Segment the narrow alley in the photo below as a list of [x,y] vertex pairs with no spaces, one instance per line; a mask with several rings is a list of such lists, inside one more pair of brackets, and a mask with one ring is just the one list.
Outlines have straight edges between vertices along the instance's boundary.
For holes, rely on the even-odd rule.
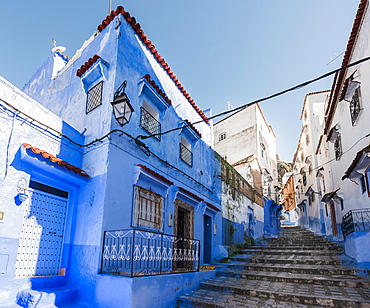
[[233,257],[231,263],[219,269],[216,277],[201,284],[201,288],[188,293],[180,297],[179,307],[302,307],[370,307],[370,280],[359,274],[362,270],[349,265],[344,265],[345,258],[342,252],[342,248],[320,236],[315,236],[312,232],[296,227],[284,227],[281,235],[277,238],[268,240],[268,245],[253,246],[243,251],[244,254]]

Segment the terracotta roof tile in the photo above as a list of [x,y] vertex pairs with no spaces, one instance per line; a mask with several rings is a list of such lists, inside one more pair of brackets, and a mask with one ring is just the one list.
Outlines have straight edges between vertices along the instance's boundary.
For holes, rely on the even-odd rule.
[[[139,23],[136,23],[136,19],[126,12],[122,6],[118,6],[116,10],[111,12],[111,14],[107,16],[105,20],[97,27],[98,31],[103,31],[109,24],[113,20],[111,16],[117,16],[120,14],[125,18],[126,22],[130,24],[132,28],[139,36],[142,41],[147,47],[156,59],[158,63],[162,66],[164,70],[166,70],[169,77],[173,80],[175,84],[184,95],[189,102],[193,101],[189,93],[186,92],[186,91],[176,76],[172,71],[169,65],[159,53],[152,42],[148,39],[144,32]],[[198,108],[195,103],[192,106],[203,120],[207,123],[209,123],[207,116],[203,112],[203,111]]]
[[137,166],[142,168],[145,171],[151,174],[162,181],[170,185],[173,185],[174,183],[158,173],[145,166],[141,164],[138,164]]
[[220,209],[213,205],[205,201],[206,205],[215,210],[219,212],[222,211]]
[[184,120],[189,127],[201,138],[202,138],[202,136],[200,132],[195,128],[189,120],[186,119]]
[[96,54],[91,58],[89,59],[77,70],[76,75],[79,77],[81,77],[96,61],[101,58],[100,57],[100,56]]
[[[325,112],[326,119],[325,121],[324,132],[326,135],[330,127],[331,123],[340,95],[342,87],[343,88],[342,84],[347,70],[342,70],[336,74],[332,86],[331,93],[328,106]],[[354,22],[350,36],[348,41],[347,46],[343,59],[341,67],[348,66],[358,34],[360,30],[360,26],[362,22],[364,15],[365,9],[368,3],[368,0],[361,0]]]
[[142,77],[145,79],[146,79],[157,92],[169,105],[172,105],[172,102],[167,96],[159,87],[153,80],[152,81],[149,74],[146,75]]
[[51,162],[56,164],[62,167],[64,167],[68,170],[72,171],[77,174],[90,180],[90,176],[83,170],[82,169],[72,165],[67,162],[62,160],[63,159],[58,158],[51,154],[45,151],[38,148],[32,146],[32,145],[26,143],[22,143],[23,147],[27,150],[29,150],[36,154],[40,155],[44,158],[49,159]]
[[179,191],[180,190],[185,193],[199,201],[204,201],[204,199],[203,199],[191,192],[181,187],[179,187]]

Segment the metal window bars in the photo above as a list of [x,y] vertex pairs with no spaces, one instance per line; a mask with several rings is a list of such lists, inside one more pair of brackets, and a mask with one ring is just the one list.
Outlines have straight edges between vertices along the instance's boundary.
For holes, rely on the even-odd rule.
[[180,144],[180,154],[179,156],[181,160],[182,160],[190,166],[192,167],[193,163],[193,154],[186,146],[181,143]]
[[199,263],[200,241],[195,239],[183,238],[171,235],[163,234],[141,229],[124,229],[126,230],[106,231],[104,237],[101,265],[101,274],[107,274],[131,277],[137,277],[199,271]]
[[150,114],[145,108],[141,107],[141,117],[140,126],[155,138],[160,141],[161,137],[161,135],[157,135],[161,133],[161,123]]
[[348,212],[343,216],[342,221],[342,228],[344,237],[345,237],[354,232],[365,232],[370,231],[370,208],[365,208],[367,209],[360,209],[352,210]]
[[86,109],[86,114],[87,114],[102,104],[102,97],[103,81],[101,81],[89,90],[87,94]]

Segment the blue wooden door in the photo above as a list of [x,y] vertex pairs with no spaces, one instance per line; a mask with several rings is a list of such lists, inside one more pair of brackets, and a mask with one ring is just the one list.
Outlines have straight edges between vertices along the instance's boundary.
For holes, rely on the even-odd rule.
[[211,263],[212,261],[212,220],[210,216],[206,215],[204,215],[204,230],[203,249],[203,262],[206,263]]
[[63,244],[68,199],[44,192],[30,189],[30,196],[26,202],[17,256],[16,267],[16,277],[42,276],[59,275]]

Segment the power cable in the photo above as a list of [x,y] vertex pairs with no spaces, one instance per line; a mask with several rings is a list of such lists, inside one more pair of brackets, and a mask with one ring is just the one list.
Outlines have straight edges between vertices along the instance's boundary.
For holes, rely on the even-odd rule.
[[[323,79],[338,72],[359,64],[366,61],[370,60],[370,56],[357,61],[340,68],[334,70],[324,74],[318,77],[302,83],[287,89],[268,96],[263,98],[258,99],[235,108],[231,110],[228,110],[207,118],[209,120],[243,109],[250,106],[270,99],[276,97],[280,96],[284,94],[304,87],[319,80]],[[185,127],[189,127],[196,124],[203,123],[203,119],[195,122],[172,129],[169,130],[162,133],[153,134],[149,136],[143,136],[141,135],[136,138],[146,139],[157,136],[161,136],[174,131],[179,130]]]
[[[82,147],[88,147],[100,142],[114,133],[120,133],[121,135],[125,135],[135,142],[138,146],[146,155],[151,154],[157,157],[147,146],[138,139],[147,139],[152,137],[164,135],[174,131],[182,129],[185,127],[190,127],[196,124],[203,123],[203,120],[198,121],[191,123],[183,125],[183,126],[171,129],[162,133],[152,134],[149,136],[144,136],[140,135],[136,137],[134,137],[122,130],[118,129],[112,130],[103,136],[92,141],[86,144],[81,144],[76,142],[71,138],[33,118],[21,111],[16,108],[4,100],[0,98],[0,101],[10,107],[18,113],[20,113],[24,115],[33,121],[38,123],[45,127],[49,130],[53,131],[70,142],[77,146]],[[322,75],[318,77],[302,83],[287,89],[257,100],[253,101],[230,110],[225,111],[215,115],[208,118],[210,120],[242,109],[250,106],[257,103],[268,100],[275,97],[280,96],[291,91],[296,90],[341,71],[364,62],[370,60],[370,57],[366,57],[355,62],[329,72]],[[162,159],[160,159],[164,162],[169,165],[171,165]],[[365,135],[362,139],[368,136],[369,135]],[[325,163],[324,165],[332,161],[332,160]],[[361,139],[357,141],[358,143]],[[354,144],[352,147],[356,146]],[[347,150],[348,152],[351,148]]]

